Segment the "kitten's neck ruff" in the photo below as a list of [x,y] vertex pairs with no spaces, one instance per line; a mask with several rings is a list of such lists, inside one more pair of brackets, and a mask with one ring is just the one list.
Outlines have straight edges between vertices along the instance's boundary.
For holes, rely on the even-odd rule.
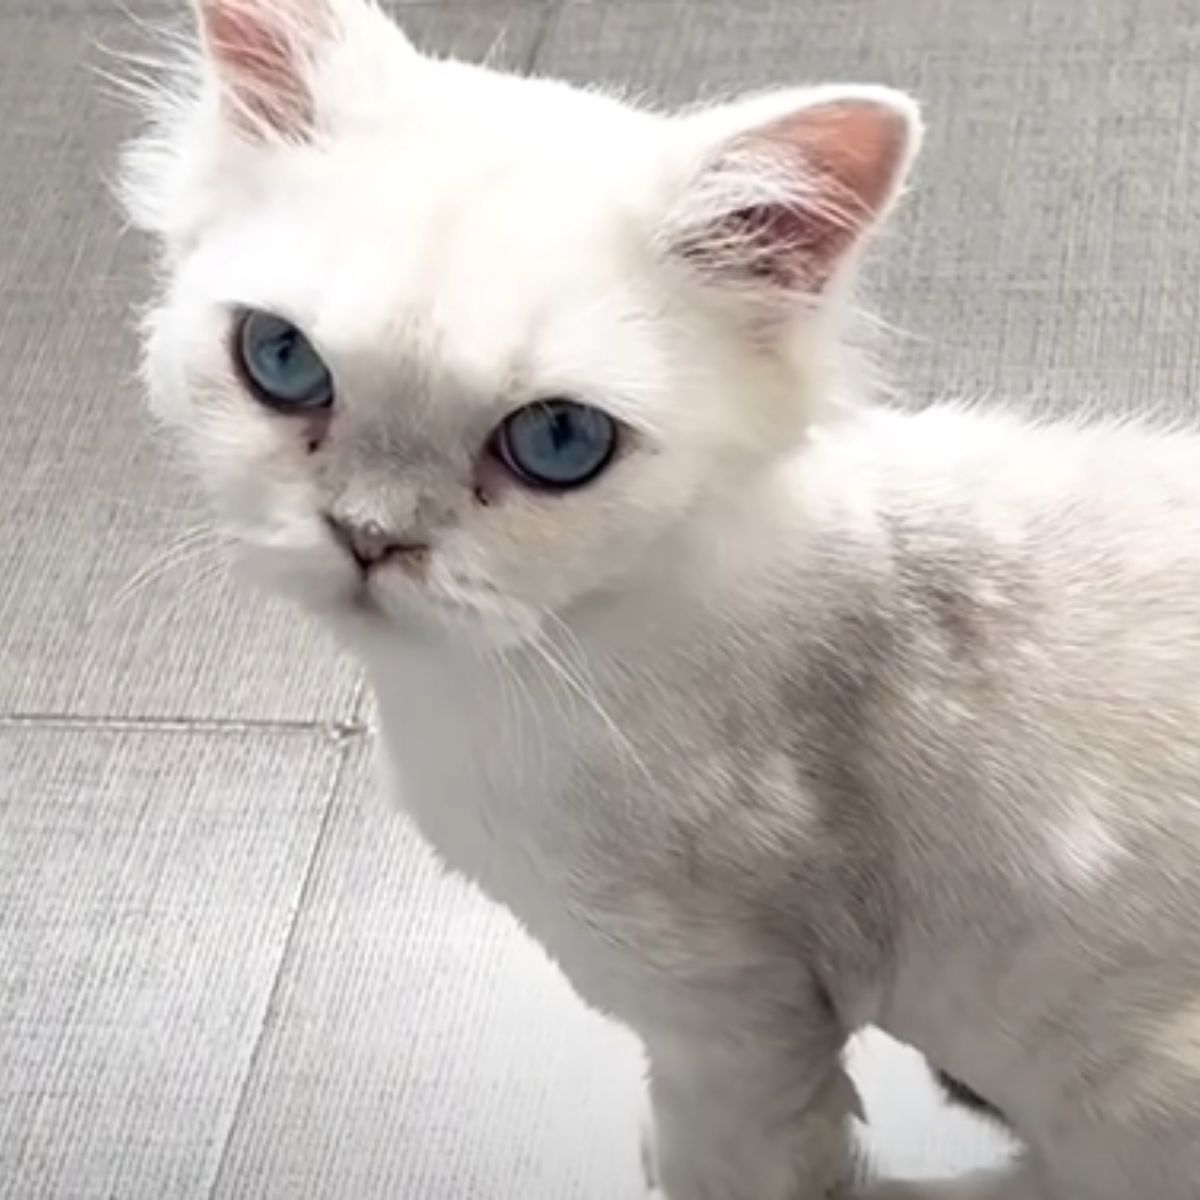
[[671,640],[671,634],[743,600],[759,579],[777,569],[781,539],[795,536],[803,526],[801,499],[796,488],[796,461],[794,456],[769,471],[747,477],[742,486],[698,503],[686,522],[649,548],[642,562],[624,578],[582,600],[565,618],[578,636],[599,646],[620,645],[633,650]]

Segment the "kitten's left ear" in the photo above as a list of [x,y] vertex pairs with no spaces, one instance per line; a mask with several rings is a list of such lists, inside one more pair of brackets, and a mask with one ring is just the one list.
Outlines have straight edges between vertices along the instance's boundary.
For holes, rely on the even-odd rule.
[[774,94],[686,118],[684,128],[692,165],[686,182],[661,235],[668,253],[692,267],[704,281],[762,307],[788,308],[801,298],[820,294],[854,250],[887,214],[901,188],[920,141],[921,125],[916,104],[904,94],[884,88],[839,88]]

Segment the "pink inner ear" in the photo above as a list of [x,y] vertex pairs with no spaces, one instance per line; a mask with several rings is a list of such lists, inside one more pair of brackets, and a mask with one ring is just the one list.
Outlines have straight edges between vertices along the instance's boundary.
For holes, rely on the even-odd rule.
[[305,40],[322,32],[328,12],[318,0],[300,4],[293,0],[201,0],[201,14],[206,45],[233,102],[233,117],[250,133],[260,132],[263,126],[287,137],[303,137],[312,129],[315,116],[309,75],[311,69]]
[[757,131],[743,141],[743,148],[753,155],[764,154],[776,159],[798,183],[795,202],[770,204],[729,214],[725,235],[736,232],[757,250],[745,264],[755,275],[790,289],[819,290],[828,280],[839,259],[881,214],[891,196],[905,155],[909,133],[905,118],[893,109],[870,99],[829,102],[800,110]]
[[905,118],[894,109],[873,100],[831,101],[798,111],[764,130],[759,136],[796,156],[796,167],[827,181],[833,194],[839,193],[857,206],[863,222],[878,218],[890,197],[907,147],[908,127]]

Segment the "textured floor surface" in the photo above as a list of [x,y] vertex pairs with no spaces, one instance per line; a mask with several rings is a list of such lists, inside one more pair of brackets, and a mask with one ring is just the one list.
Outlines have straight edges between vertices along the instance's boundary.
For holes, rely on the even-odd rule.
[[[120,234],[106,187],[125,113],[101,99],[107,48],[137,42],[134,18],[182,12],[183,0],[0,0],[0,895],[0,1198],[10,1199],[636,1200],[637,1060],[625,1037],[582,1010],[538,954],[501,916],[436,871],[409,831],[372,796],[363,694],[354,671],[283,611],[228,587],[199,546],[168,572],[153,564],[199,516],[194,498],[146,433],[133,383],[132,308],[146,290],[137,242]],[[416,40],[435,48],[680,100],[746,86],[840,77],[896,82],[925,100],[931,129],[917,190],[871,271],[871,296],[889,322],[887,361],[907,392],[1056,408],[1190,411],[1198,346],[1200,142],[1196,135],[1200,0],[447,0],[399,5]],[[918,1065],[890,1045],[866,1053],[865,1088],[882,1156],[897,1169],[945,1171],[990,1152],[989,1138],[964,1119],[938,1115]]]

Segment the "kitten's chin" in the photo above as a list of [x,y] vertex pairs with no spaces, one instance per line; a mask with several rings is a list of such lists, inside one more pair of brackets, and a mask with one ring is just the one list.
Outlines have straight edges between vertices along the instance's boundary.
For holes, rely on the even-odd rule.
[[341,619],[372,637],[391,635],[398,640],[416,640],[425,645],[478,654],[503,653],[524,643],[537,635],[537,629],[509,615],[454,598],[431,593],[397,598],[383,590],[357,595]]

